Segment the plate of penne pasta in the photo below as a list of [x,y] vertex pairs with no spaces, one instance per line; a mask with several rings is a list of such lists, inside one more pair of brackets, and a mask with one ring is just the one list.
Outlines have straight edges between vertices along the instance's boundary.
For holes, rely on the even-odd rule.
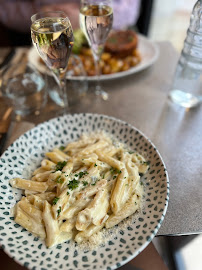
[[162,223],[167,210],[169,195],[169,180],[165,165],[158,151],[151,141],[140,131],[127,123],[109,116],[94,114],[76,114],[59,117],[41,124],[27,132],[13,143],[0,158],[0,239],[3,250],[16,261],[29,269],[116,269],[138,255],[150,242],[156,234]]

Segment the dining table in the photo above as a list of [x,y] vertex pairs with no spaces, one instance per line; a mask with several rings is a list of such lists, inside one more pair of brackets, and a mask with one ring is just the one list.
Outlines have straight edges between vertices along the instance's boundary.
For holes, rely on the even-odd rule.
[[[100,98],[95,96],[93,91],[95,84],[94,82],[88,82],[89,89],[85,96],[76,102],[71,104],[66,113],[94,113],[108,115],[122,120],[132,125],[143,132],[143,134],[152,141],[160,153],[167,169],[170,184],[168,209],[163,222],[156,236],[176,236],[183,235],[198,234],[202,232],[202,187],[201,183],[202,169],[202,106],[200,105],[190,109],[186,109],[171,102],[168,97],[179,54],[168,40],[160,42],[156,42],[159,52],[158,58],[153,65],[139,72],[124,77],[102,81],[102,86],[109,94],[109,98],[106,102]],[[8,134],[6,148],[10,143],[24,132],[33,127],[43,122],[60,115],[61,108],[49,97],[46,105],[40,113],[28,115],[19,119],[13,118]],[[0,48],[0,60],[3,59],[9,48]],[[3,97],[0,97],[0,114],[6,107]],[[13,268],[6,269],[24,269],[13,261]],[[17,48],[16,53],[19,51],[28,51],[30,48]],[[9,265],[9,257],[7,263]]]

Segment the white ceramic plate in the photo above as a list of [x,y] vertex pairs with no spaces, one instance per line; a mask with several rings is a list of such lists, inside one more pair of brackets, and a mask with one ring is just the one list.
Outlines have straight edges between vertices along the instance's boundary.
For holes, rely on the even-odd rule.
[[[24,134],[10,146],[2,156],[0,160],[0,241],[5,252],[14,259],[14,260],[32,270],[53,270],[64,269],[68,270],[85,269],[105,269],[109,270],[118,268],[139,254],[150,242],[156,234],[165,216],[168,204],[169,188],[169,182],[167,172],[162,159],[158,151],[152,143],[138,130],[127,123],[114,118],[102,115],[90,114],[76,114],[55,118],[37,126]],[[124,229],[120,229],[107,243],[95,250],[87,251],[83,251],[76,246],[67,242],[59,245],[51,249],[47,249],[43,241],[37,238],[20,226],[14,222],[11,212],[11,208],[21,196],[21,191],[13,188],[9,184],[9,179],[16,177],[29,178],[33,170],[38,167],[45,153],[57,146],[63,145],[78,138],[84,132],[96,131],[97,130],[104,130],[111,134],[126,144],[132,149],[144,154],[146,158],[150,163],[150,168],[141,180],[144,184],[145,192],[144,210]]]
[[[138,41],[139,39],[138,48],[139,50],[142,58],[141,62],[136,66],[129,69],[129,70],[112,74],[104,75],[100,75],[100,80],[107,80],[119,78],[136,73],[145,69],[152,65],[158,58],[159,54],[159,50],[157,45],[156,44],[145,37],[141,35],[138,35]],[[40,57],[34,47],[32,47],[29,52],[28,54],[28,58],[29,62],[35,66],[41,73],[45,73],[50,74],[50,72],[46,67],[46,66],[39,61]],[[83,75],[82,77],[76,76],[70,76],[72,77],[68,77],[68,79],[75,80],[83,80]],[[92,81],[96,80],[97,76],[89,76],[86,78],[90,81]]]

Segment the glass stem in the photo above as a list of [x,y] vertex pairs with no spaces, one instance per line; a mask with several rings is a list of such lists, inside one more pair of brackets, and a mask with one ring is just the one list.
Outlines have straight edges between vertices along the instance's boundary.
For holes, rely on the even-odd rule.
[[64,113],[66,113],[68,108],[68,102],[67,93],[66,84],[66,80],[65,76],[62,78],[60,78],[59,84],[62,100],[63,98]]
[[99,66],[101,56],[102,55],[93,53],[94,62],[95,66],[95,68],[97,79],[96,84],[97,82],[96,87],[96,89],[95,94],[102,97],[105,100],[109,99],[108,98],[108,93],[103,90],[100,83],[100,77],[101,73],[100,64]]
[[96,83],[97,83],[96,86],[96,95],[100,95],[101,93],[100,77],[101,72],[100,69],[100,64],[99,66],[100,60],[100,56],[95,54],[93,55],[94,57],[95,70],[97,78]]
[[60,72],[55,71],[54,73],[53,71],[53,75],[59,87],[59,91],[58,96],[60,105],[63,109],[63,112],[66,113],[68,108],[68,100],[66,86],[66,72],[65,72],[62,74],[58,73]]

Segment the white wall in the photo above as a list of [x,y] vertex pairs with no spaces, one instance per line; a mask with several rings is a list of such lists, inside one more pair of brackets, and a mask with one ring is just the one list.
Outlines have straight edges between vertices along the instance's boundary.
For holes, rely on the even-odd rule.
[[178,51],[181,51],[186,34],[187,29],[189,25],[190,15],[196,0],[155,0],[149,35],[151,39],[159,41],[165,40],[169,40]]

